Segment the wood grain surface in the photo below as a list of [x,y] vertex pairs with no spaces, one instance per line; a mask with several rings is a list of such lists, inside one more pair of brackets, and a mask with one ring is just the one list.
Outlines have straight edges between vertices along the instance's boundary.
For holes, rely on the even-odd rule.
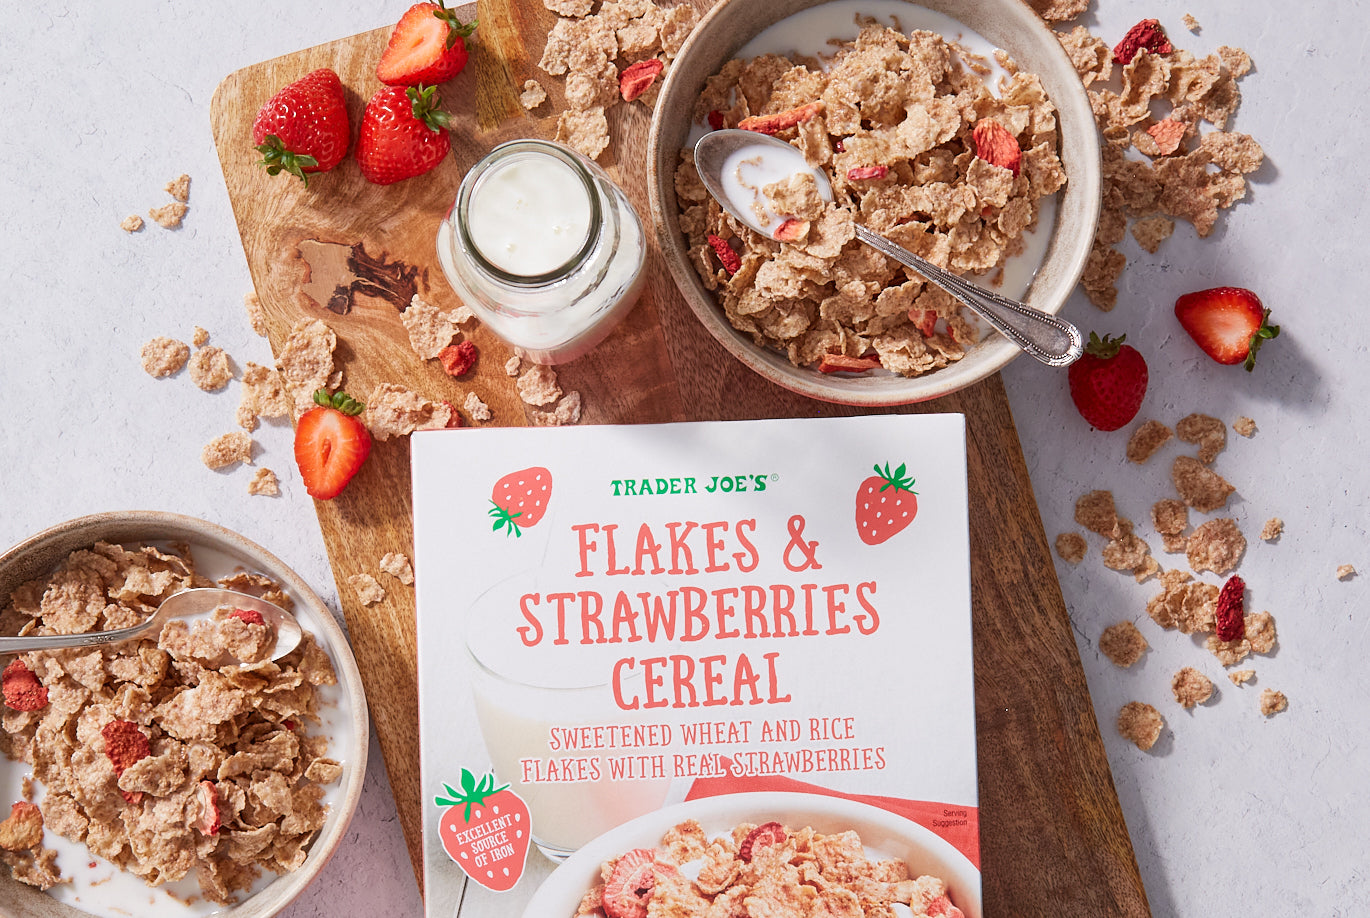
[[[313,177],[308,186],[257,169],[249,131],[254,113],[278,88],[320,66],[335,69],[347,90],[354,135],[366,100],[379,86],[372,70],[389,33],[383,28],[242,69],[223,80],[210,106],[213,133],[255,288],[265,308],[269,341],[277,353],[296,320],[316,315],[336,331],[345,389],[364,400],[378,383],[393,382],[459,406],[472,390],[491,406],[494,425],[525,425],[525,410],[502,366],[512,351],[482,327],[463,329],[482,351],[475,373],[456,381],[414,355],[399,317],[398,297],[360,284],[345,315],[332,312],[304,292],[348,281],[319,252],[359,252],[381,272],[410,270],[417,291],[440,309],[458,305],[435,262],[434,237],[464,172],[495,144],[516,137],[552,137],[562,84],[537,70],[544,36],[555,18],[538,0],[482,1],[470,66],[440,91],[458,121],[451,156],[431,174],[383,188],[366,183],[350,156],[334,171]],[[1003,386],[998,376],[936,402],[889,410],[963,412],[967,418],[982,862],[986,915],[1145,916],[1149,911]],[[422,875],[414,594],[396,584],[380,604],[361,606],[347,579],[375,571],[379,557],[393,550],[413,556],[408,441],[377,442],[366,467],[339,498],[315,506],[416,874]],[[733,359],[694,320],[655,249],[650,252],[647,290],[631,315],[598,350],[557,370],[563,389],[582,392],[585,424],[852,414],[855,410],[810,400],[775,387]],[[612,144],[600,160],[645,215],[648,110],[636,103],[610,109]],[[549,101],[529,114],[516,101],[526,79],[538,79],[549,92]]]

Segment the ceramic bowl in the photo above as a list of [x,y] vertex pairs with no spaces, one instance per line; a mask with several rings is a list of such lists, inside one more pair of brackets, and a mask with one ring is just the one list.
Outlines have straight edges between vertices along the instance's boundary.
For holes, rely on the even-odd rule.
[[[266,575],[279,582],[294,601],[294,614],[332,659],[339,684],[321,687],[320,712],[323,723],[310,728],[330,736],[328,755],[343,764],[343,776],[326,788],[327,820],[309,846],[306,861],[297,871],[279,876],[266,872],[267,882],[233,907],[216,907],[204,900],[187,906],[170,899],[163,890],[145,887],[139,879],[101,862],[94,868],[85,867],[91,856],[76,857],[77,851],[60,854],[58,864],[65,876],[76,876],[75,884],[44,893],[16,881],[0,865],[0,915],[4,918],[85,918],[90,915],[197,916],[211,913],[218,918],[268,918],[283,909],[313,880],[342,842],[361,793],[368,751],[368,713],[359,672],[344,633],[322,601],[300,577],[273,555],[237,533],[199,519],[165,512],[133,511],[92,515],[65,522],[37,534],[0,555],[0,596],[6,601],[18,584],[47,574],[76,549],[87,548],[98,541],[128,543],[187,543],[200,571],[219,577],[238,566]],[[0,787],[11,794],[28,767],[0,756]],[[46,846],[71,845],[48,831],[43,842]],[[112,892],[131,881],[133,894]],[[98,881],[82,888],[83,878]],[[195,892],[193,873],[187,889]]]
[[[688,258],[684,237],[679,228],[674,174],[692,126],[694,107],[707,79],[760,31],[792,14],[823,4],[825,0],[721,0],[699,24],[673,63],[658,98],[649,136],[649,200],[661,251],[687,303],[709,332],[736,357],[772,382],[809,397],[845,404],[872,406],[904,404],[930,399],[958,390],[999,371],[1020,353],[1016,347],[981,323],[985,335],[959,362],[920,377],[908,378],[891,375],[837,376],[793,366],[782,353],[757,347],[749,337],[731,327],[712,293],[705,289]],[[1091,246],[1099,211],[1101,180],[1099,143],[1090,105],[1078,75],[1054,35],[1022,0],[923,0],[919,5],[951,17],[1012,56],[1021,69],[1037,74],[1058,111],[1060,154],[1069,182],[1058,194],[1056,219],[1044,260],[1026,297],[1027,303],[1048,313],[1057,313],[1078,281]]]

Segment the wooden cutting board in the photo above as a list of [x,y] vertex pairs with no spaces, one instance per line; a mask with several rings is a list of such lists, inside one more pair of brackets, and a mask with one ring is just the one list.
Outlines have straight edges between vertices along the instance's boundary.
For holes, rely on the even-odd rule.
[[[504,364],[512,351],[482,327],[468,333],[482,353],[474,374],[457,381],[413,354],[398,313],[414,291],[444,310],[458,305],[436,263],[433,238],[465,171],[496,143],[517,137],[551,138],[562,99],[561,84],[537,70],[544,37],[555,19],[538,0],[483,0],[470,66],[440,91],[458,120],[451,155],[434,173],[386,187],[368,185],[350,156],[332,172],[314,176],[307,187],[287,177],[270,178],[255,163],[249,128],[255,112],[278,88],[318,67],[332,67],[343,80],[355,134],[365,102],[379,87],[372,70],[390,30],[383,28],[241,69],[222,81],[211,104],[212,129],[255,288],[265,308],[269,341],[276,353],[300,317],[321,317],[336,333],[345,389],[363,400],[383,381],[459,405],[473,390],[491,407],[495,426],[529,422]],[[1135,916],[1150,915],[1002,382],[997,376],[937,402],[890,410],[962,412],[967,416],[982,861],[986,915]],[[388,577],[386,600],[363,607],[347,580],[358,573],[376,573],[378,559],[391,550],[413,556],[408,444],[404,439],[377,443],[365,468],[338,499],[315,505],[415,870],[421,878],[421,823],[414,594]],[[694,319],[655,249],[649,256],[647,290],[631,317],[596,351],[557,370],[563,389],[583,394],[583,423],[625,423],[852,414],[855,410],[805,399],[770,384],[729,356]],[[646,215],[647,110],[641,105],[616,105],[610,113],[613,144],[600,160]],[[539,79],[551,98],[530,114],[517,103],[526,79]],[[470,4],[460,10],[464,21],[476,13]]]

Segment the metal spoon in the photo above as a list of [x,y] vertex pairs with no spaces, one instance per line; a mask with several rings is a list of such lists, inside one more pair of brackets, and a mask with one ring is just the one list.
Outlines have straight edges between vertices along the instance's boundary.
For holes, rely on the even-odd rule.
[[296,648],[302,639],[302,629],[294,617],[279,606],[252,595],[230,590],[210,588],[197,588],[176,592],[163,601],[154,614],[141,624],[125,628],[106,631],[64,635],[47,635],[20,637],[0,637],[0,653],[24,653],[29,651],[101,646],[159,635],[163,624],[169,620],[207,614],[222,606],[258,611],[277,638],[270,656],[272,660],[281,658]]
[[[1029,355],[1050,366],[1067,366],[1083,354],[1083,337],[1074,324],[1004,296],[986,290],[921,258],[857,222],[855,228],[857,238],[886,256],[914,270],[965,305]],[[809,167],[798,150],[785,141],[752,131],[728,129],[712,131],[700,138],[694,149],[695,166],[706,189],[729,214],[757,232],[770,237],[773,232],[762,225],[755,214],[740,208],[727,192],[725,182],[728,169],[735,169],[745,154],[784,158],[784,163],[794,159],[798,168],[785,168],[786,175],[806,169],[813,175],[824,201],[832,201],[832,188],[824,172]]]

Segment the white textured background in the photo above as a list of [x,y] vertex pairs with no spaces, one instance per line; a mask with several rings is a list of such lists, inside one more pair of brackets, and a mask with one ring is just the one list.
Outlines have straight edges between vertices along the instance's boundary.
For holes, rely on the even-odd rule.
[[[1130,243],[1118,308],[1106,316],[1077,296],[1067,314],[1088,329],[1127,335],[1150,363],[1152,385],[1142,414],[1171,424],[1192,411],[1254,418],[1261,429],[1250,441],[1232,434],[1215,467],[1239,488],[1228,505],[1252,541],[1242,568],[1252,608],[1272,611],[1281,637],[1276,655],[1251,659],[1256,683],[1238,689],[1195,640],[1151,625],[1143,608],[1157,587],[1102,568],[1094,535],[1086,562],[1058,568],[1125,815],[1156,916],[1362,915],[1370,905],[1364,828],[1370,823],[1370,681],[1361,676],[1367,639],[1366,410],[1366,155],[1364,14],[1355,4],[1196,0],[1099,0],[1083,22],[1112,43],[1138,18],[1159,17],[1177,45],[1203,55],[1223,43],[1249,49],[1257,67],[1241,84],[1245,101],[1231,128],[1253,134],[1268,153],[1250,195],[1202,242],[1185,225],[1151,257]],[[250,285],[207,121],[216,83],[241,66],[389,23],[404,7],[344,0],[326,5],[247,2],[192,4],[122,0],[107,4],[6,4],[0,14],[0,196],[4,208],[0,377],[0,546],[77,515],[116,508],[166,509],[212,519],[261,543],[299,571],[336,608],[336,594],[311,505],[292,467],[289,427],[269,423],[257,432],[260,459],[283,477],[280,499],[247,498],[244,472],[208,473],[198,461],[202,444],[231,428],[237,387],[205,395],[183,376],[154,382],[136,360],[141,343],[160,333],[187,340],[198,324],[241,365],[271,360],[267,342],[248,329],[240,298]],[[1020,359],[1005,374],[1049,540],[1072,524],[1073,499],[1088,489],[1106,487],[1167,564],[1147,519],[1151,503],[1170,494],[1168,463],[1186,445],[1172,443],[1143,468],[1123,460],[1127,432],[1090,432],[1069,403],[1064,376]],[[285,915],[413,916],[422,909],[375,744],[369,780],[346,845]],[[1284,329],[1252,374],[1211,364],[1176,326],[1171,309],[1177,294],[1227,282],[1255,288]],[[124,234],[118,221],[167,201],[162,185],[184,171],[192,176],[191,208],[182,229]],[[1094,649],[1100,630],[1121,618],[1136,620],[1153,646],[1140,665],[1120,671]],[[1168,724],[1159,745],[1145,754],[1117,736],[1112,719],[1133,698],[1156,704]],[[1217,697],[1189,713],[1169,699],[1169,675],[1189,664],[1215,679]],[[1263,686],[1286,691],[1290,710],[1266,720],[1255,705]],[[1284,538],[1269,545],[1254,538],[1263,520],[1275,514],[1287,521]],[[1345,583],[1333,576],[1343,562],[1366,572]],[[1193,36],[1179,22],[1188,11],[1204,26]]]

